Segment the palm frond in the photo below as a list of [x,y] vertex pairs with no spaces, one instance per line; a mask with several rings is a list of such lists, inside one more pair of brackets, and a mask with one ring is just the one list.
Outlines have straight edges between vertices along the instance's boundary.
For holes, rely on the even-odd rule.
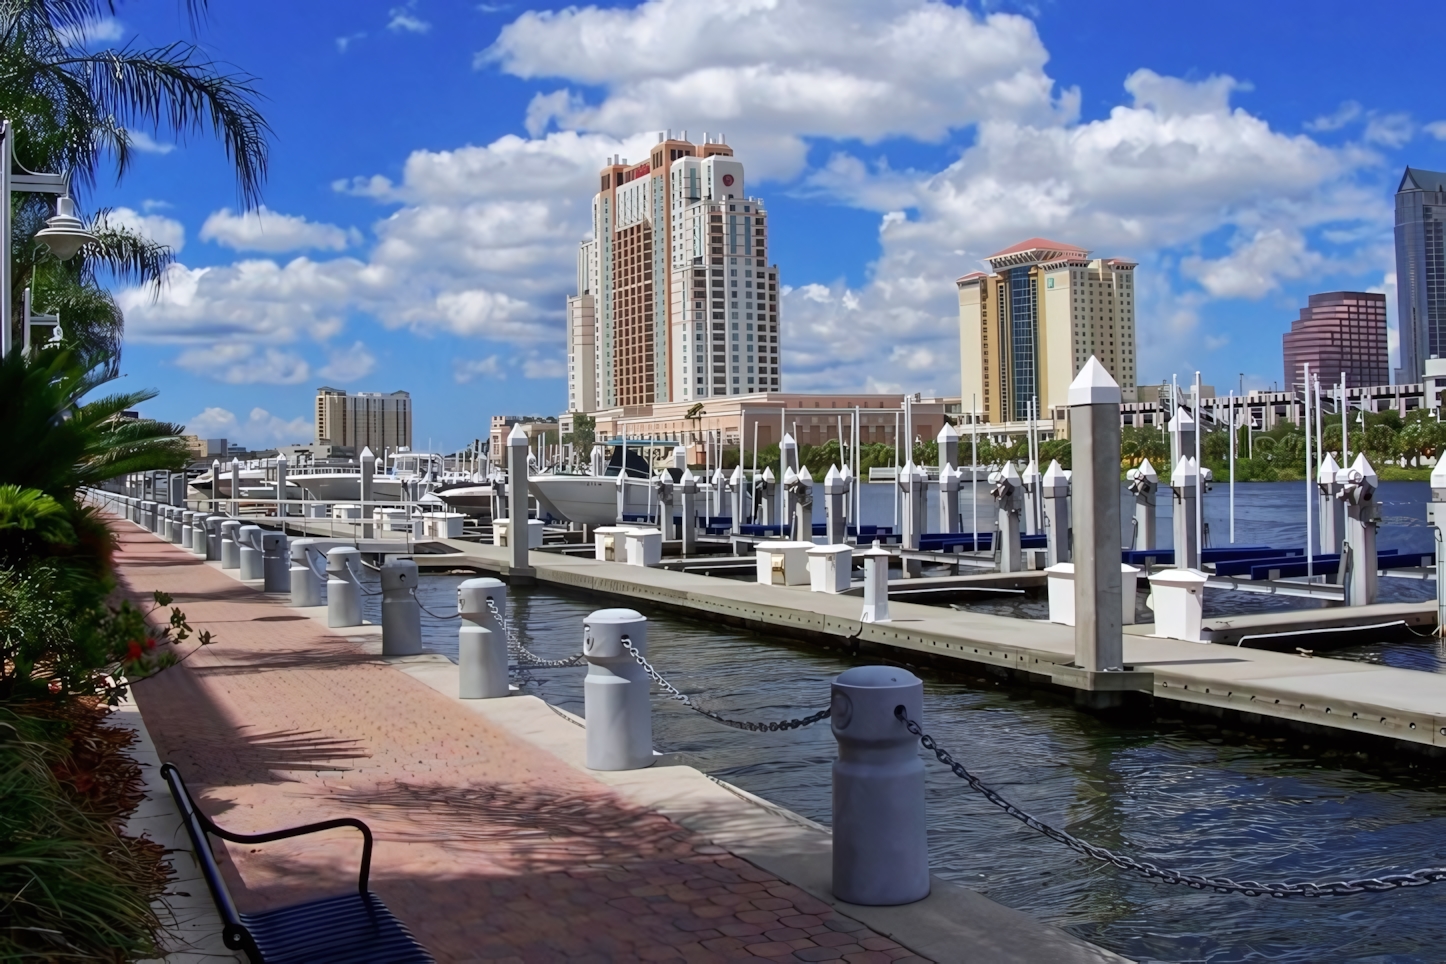
[[95,214],[88,228],[98,240],[83,247],[82,281],[95,281],[97,269],[103,269],[119,282],[152,285],[158,295],[164,282],[166,270],[176,259],[171,247],[155,241],[126,226],[111,220],[111,209],[102,209]]

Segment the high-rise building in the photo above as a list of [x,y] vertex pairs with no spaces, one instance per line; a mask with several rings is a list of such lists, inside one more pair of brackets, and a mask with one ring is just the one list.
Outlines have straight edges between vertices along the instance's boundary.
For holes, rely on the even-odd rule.
[[1446,174],[1407,167],[1396,192],[1395,233],[1400,363],[1395,380],[1399,384],[1421,382],[1426,358],[1446,357]]
[[977,401],[982,419],[995,423],[1024,420],[1032,413],[1046,418],[1054,407],[1066,405],[1068,385],[1090,357],[1095,355],[1121,387],[1126,401],[1134,401],[1136,387],[1134,262],[1116,258],[1091,259],[1085,249],[1035,237],[985,258],[992,273],[974,272],[958,279],[961,343],[961,403],[967,413]]
[[379,456],[387,449],[409,448],[412,443],[412,415],[409,392],[400,391],[387,394],[366,392],[349,395],[344,390],[323,386],[316,391],[316,444],[352,447],[358,456],[366,446]]
[[1304,386],[1304,365],[1309,364],[1313,373],[1319,374],[1323,383],[1334,383],[1344,371],[1349,387],[1385,385],[1389,379],[1387,336],[1386,297],[1380,293],[1341,291],[1309,295],[1307,307],[1300,309],[1300,317],[1291,323],[1291,329],[1283,335],[1284,385],[1288,389]]
[[616,156],[600,171],[600,189],[593,199],[593,235],[578,248],[578,293],[568,299],[569,408],[575,412],[779,389],[778,268],[767,261],[767,215],[763,202],[745,193],[744,169],[722,137],[707,137],[698,145],[667,133],[660,136],[648,160],[632,164]]

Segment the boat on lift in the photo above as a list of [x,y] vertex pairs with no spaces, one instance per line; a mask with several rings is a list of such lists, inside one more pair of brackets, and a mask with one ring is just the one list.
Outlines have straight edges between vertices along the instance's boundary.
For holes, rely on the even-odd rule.
[[597,445],[603,450],[602,456],[594,458],[593,471],[586,474],[558,473],[529,475],[529,489],[544,511],[556,519],[592,526],[617,524],[618,520],[619,487],[623,490],[624,514],[640,516],[650,514],[654,504],[650,455],[663,448],[670,454],[676,445],[673,441],[632,440],[619,439]]

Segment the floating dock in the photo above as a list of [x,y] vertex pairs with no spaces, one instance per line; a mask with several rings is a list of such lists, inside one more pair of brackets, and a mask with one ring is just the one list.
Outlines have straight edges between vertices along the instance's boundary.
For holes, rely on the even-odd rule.
[[[1195,643],[1149,636],[1150,626],[1127,626],[1124,644],[1127,672],[1089,675],[1074,665],[1074,628],[1061,625],[891,600],[889,623],[862,623],[859,597],[810,592],[807,586],[786,587],[532,551],[528,576],[540,583],[617,598],[623,604],[640,601],[773,634],[803,638],[857,652],[874,652],[903,663],[925,663],[1076,691],[1084,704],[1100,705],[1102,695],[1161,700],[1186,711],[1357,738],[1380,738],[1400,750],[1435,752],[1446,747],[1446,676],[1371,664],[1306,657],[1295,649],[1316,650],[1308,631],[1286,652],[1220,644],[1249,635],[1314,630],[1320,635],[1347,624],[1357,628],[1404,622],[1422,634],[1434,628],[1434,604],[1388,604],[1348,609],[1312,609],[1210,620],[1217,643]],[[441,539],[428,547],[451,552],[415,556],[419,564],[432,568],[465,569],[507,576],[507,549]],[[923,586],[930,580],[906,580],[890,587]]]

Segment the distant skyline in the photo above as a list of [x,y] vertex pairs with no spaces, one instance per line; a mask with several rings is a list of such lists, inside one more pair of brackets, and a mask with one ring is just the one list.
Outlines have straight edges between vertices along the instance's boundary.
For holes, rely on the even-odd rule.
[[[1393,364],[1397,363],[1392,196],[1405,165],[1446,170],[1446,108],[1436,104],[1430,31],[1389,30],[1378,10],[1351,4],[1216,4],[1207,10],[1125,1],[1090,16],[1061,3],[950,5],[913,0],[799,0],[721,5],[684,0],[579,7],[443,3],[438,0],[299,4],[215,2],[200,39],[212,55],[258,77],[276,140],[264,211],[243,218],[219,147],[138,141],[138,163],[125,181],[83,199],[178,247],[180,263],[161,298],[127,290],[126,387],[160,387],[145,412],[258,446],[311,439],[315,387],[413,393],[415,438],[452,448],[484,433],[490,414],[561,411],[566,403],[564,312],[600,163],[611,154],[643,158],[661,129],[721,132],[749,164],[751,189],[769,198],[771,260],[787,266],[779,309],[785,391],[959,391],[956,278],[1020,237],[1049,236],[1139,262],[1137,379],[1143,386],[1200,369],[1207,384],[1264,386],[1280,378],[1280,339],[1310,292],[1363,289],[1387,294]],[[93,30],[94,44],[160,43],[188,35],[181,7],[139,0]],[[1392,7],[1392,22],[1430,22],[1435,6]]]

